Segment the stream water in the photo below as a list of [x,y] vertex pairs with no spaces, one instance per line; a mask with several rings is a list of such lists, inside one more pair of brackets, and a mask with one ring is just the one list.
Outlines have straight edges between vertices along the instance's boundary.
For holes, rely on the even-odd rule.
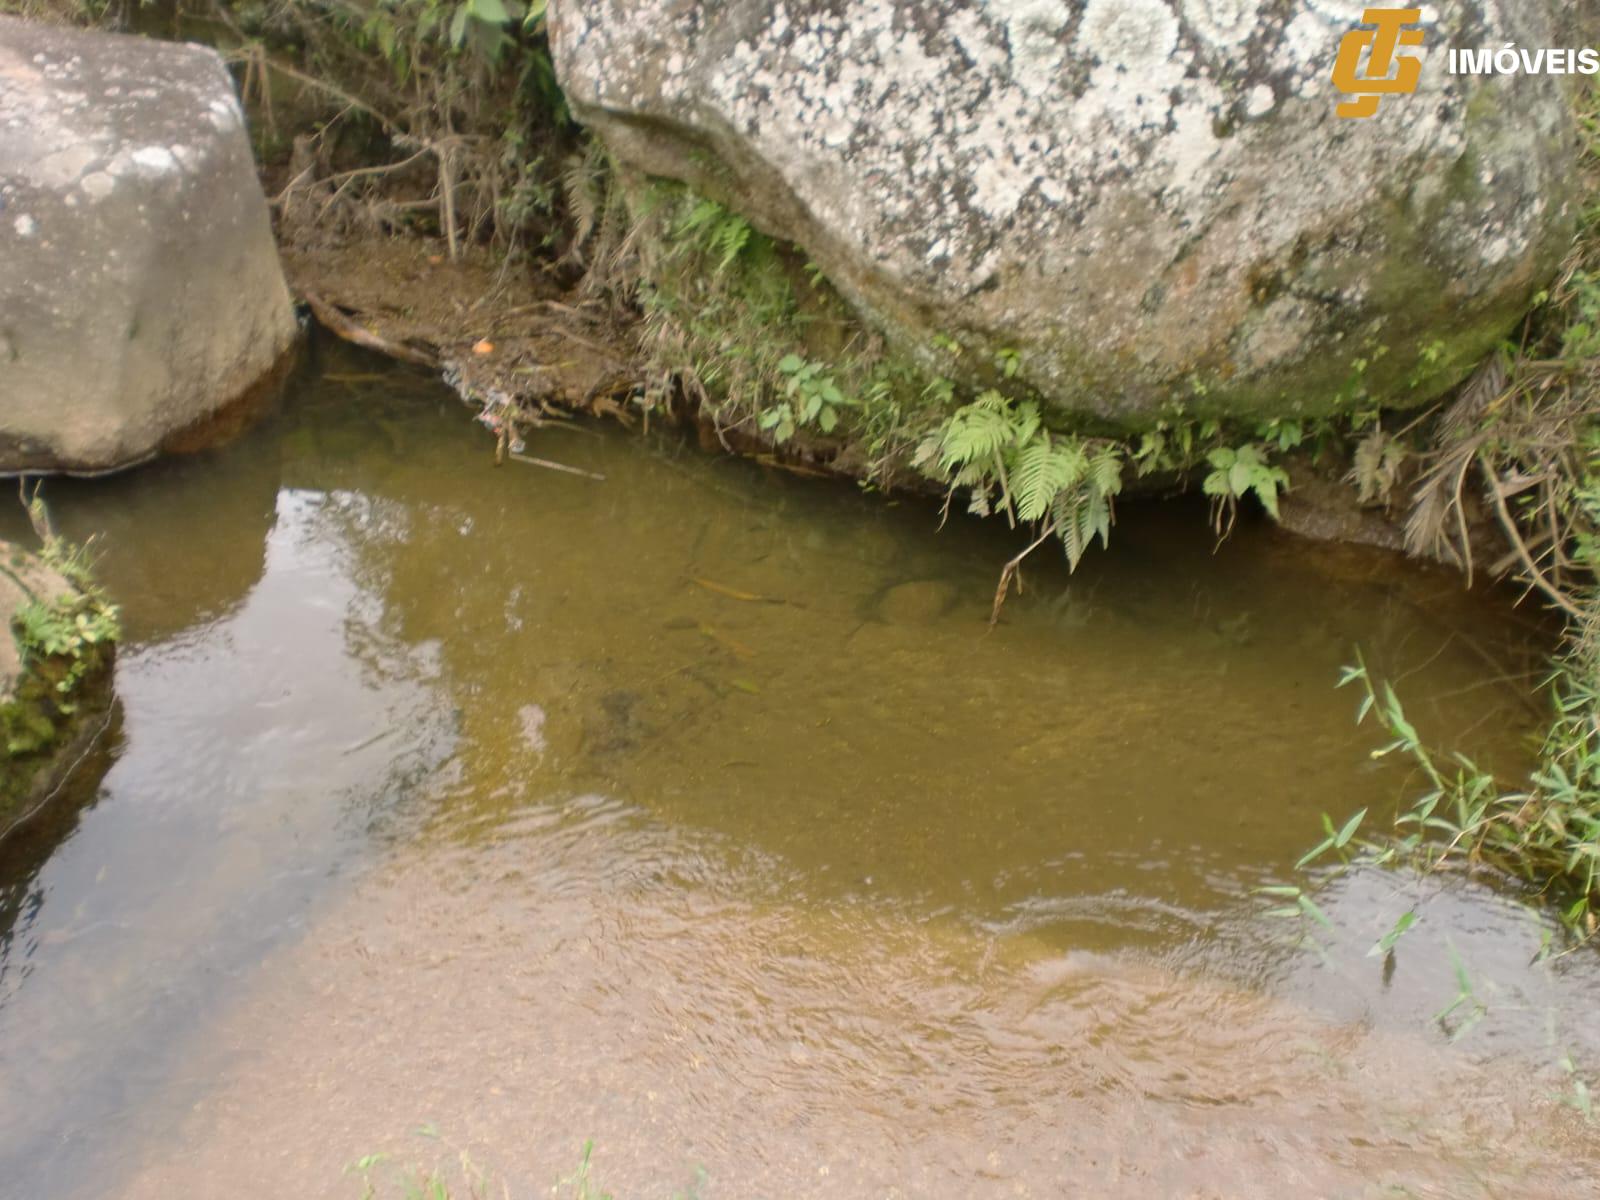
[[[49,484],[56,522],[71,538],[97,537],[102,578],[125,608],[120,721],[82,792],[0,850],[0,1192],[9,1197],[352,1196],[346,1163],[378,1150],[424,1165],[465,1150],[521,1196],[547,1192],[593,1138],[595,1178],[621,1196],[1592,1196],[1600,1186],[1600,1143],[1573,1105],[1563,1060],[1600,1065],[1592,955],[1536,961],[1549,922],[1486,886],[1375,871],[1333,879],[1318,897],[1334,928],[1269,916],[1256,887],[1285,879],[1327,814],[1382,820],[1417,787],[1402,765],[1374,760],[1336,673],[1360,646],[1428,735],[1517,770],[1537,718],[1526,698],[1541,639],[1454,580],[1357,550],[1316,549],[1254,524],[1215,549],[1200,508],[1125,504],[1112,543],[1070,578],[1054,557],[1026,571],[1029,590],[986,632],[1004,532],[934,511],[703,454],[676,434],[577,426],[536,433],[531,452],[605,475],[602,481],[491,460],[489,439],[438,384],[331,347],[281,410],[227,448],[100,481]],[[1410,906],[1421,918],[1387,963],[1366,950]],[[1434,1021],[1459,990],[1458,967],[1477,999]],[[24,537],[21,511],[0,517],[0,536]]]

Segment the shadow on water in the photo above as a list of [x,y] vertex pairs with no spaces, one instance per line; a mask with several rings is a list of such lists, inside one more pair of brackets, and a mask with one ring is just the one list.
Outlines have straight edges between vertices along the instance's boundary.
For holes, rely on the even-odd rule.
[[[1551,1187],[1541,1155],[1561,1145],[1575,1181],[1600,1175],[1551,1090],[1594,973],[1585,960],[1529,969],[1545,925],[1484,887],[1381,875],[1342,880],[1326,897],[1337,928],[1315,937],[1264,919],[1253,887],[1282,877],[1316,834],[1320,813],[1391,812],[1412,786],[1402,766],[1373,760],[1334,678],[1359,644],[1429,735],[1516,770],[1537,721],[1525,698],[1546,643],[1449,578],[1355,550],[1318,550],[1256,526],[1215,547],[1198,507],[1125,505],[1110,554],[1093,554],[1075,575],[1042,556],[995,631],[985,628],[1003,537],[958,517],[935,537],[936,511],[700,455],[671,431],[644,438],[577,424],[538,431],[536,452],[606,476],[603,482],[513,465],[492,470],[486,438],[437,385],[337,349],[280,414],[226,449],[112,480],[50,487],[58,524],[71,536],[103,535],[102,576],[127,610],[130,639],[117,668],[126,721],[97,792],[8,854],[0,881],[0,1167],[30,1196],[327,1193],[345,1161],[424,1119],[460,1132],[515,1181],[539,1186],[586,1136],[600,1138],[618,1187],[644,1192],[701,1164],[726,1189],[707,1194],[1056,1194],[1068,1174],[1111,1196],[1208,1186],[1230,1195],[1359,1194],[1362,1179],[1459,1195],[1462,1179]],[[1455,985],[1453,954],[1472,963],[1488,1014],[1458,1047],[1427,1020]],[[1399,903],[1425,919],[1387,970],[1364,955]]]
[[432,706],[425,655],[387,647],[372,632],[343,549],[321,531],[359,501],[282,487],[277,421],[225,450],[102,481],[49,487],[57,524],[72,539],[97,538],[100,577],[124,608],[127,637],[116,668],[124,721],[97,774],[78,773],[79,801],[57,805],[6,848],[0,910],[14,915],[0,952],[0,1150],[11,1184],[37,1196],[67,1188],[105,1147],[160,1117],[144,1109],[157,1082],[177,1080],[169,1105],[185,1104],[192,1090],[173,1058],[174,1049],[272,947],[297,931],[330,881],[355,864],[449,751],[449,715]]
[[[45,898],[37,883],[41,871],[57,848],[73,836],[83,816],[100,798],[100,782],[122,749],[121,706],[113,706],[110,722],[48,803],[0,842],[0,879],[8,884],[0,892],[0,995],[6,988],[5,973],[19,966],[20,958],[11,953],[13,942],[29,937],[29,926]],[[18,886],[15,881],[26,881],[33,886]]]

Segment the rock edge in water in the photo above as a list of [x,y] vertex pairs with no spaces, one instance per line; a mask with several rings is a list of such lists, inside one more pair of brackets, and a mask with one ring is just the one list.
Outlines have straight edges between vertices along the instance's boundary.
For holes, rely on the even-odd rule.
[[48,803],[109,722],[113,697],[111,683],[118,614],[59,542],[54,554],[40,555],[0,540],[0,615],[7,631],[0,638],[0,738],[4,741],[0,770],[0,841]]

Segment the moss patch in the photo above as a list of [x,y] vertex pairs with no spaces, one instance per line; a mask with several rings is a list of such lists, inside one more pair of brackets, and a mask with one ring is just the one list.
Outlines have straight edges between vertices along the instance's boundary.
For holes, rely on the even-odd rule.
[[4,768],[0,772],[0,838],[41,804],[73,764],[86,740],[101,724],[111,702],[110,676],[118,630],[117,612],[90,578],[81,556],[54,539],[41,557],[6,547],[4,571],[10,632],[15,650],[0,697],[0,741],[4,747]]

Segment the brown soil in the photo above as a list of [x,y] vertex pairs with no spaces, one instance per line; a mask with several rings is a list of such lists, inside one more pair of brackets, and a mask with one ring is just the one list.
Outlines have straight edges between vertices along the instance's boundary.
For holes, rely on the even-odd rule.
[[[644,390],[649,366],[638,342],[635,314],[614,311],[606,302],[582,297],[554,280],[555,268],[510,269],[483,247],[468,248],[459,262],[450,263],[443,240],[376,236],[332,244],[283,245],[282,258],[291,289],[332,333],[394,357],[440,368],[445,380],[469,403],[513,406],[532,415],[586,411],[632,424],[637,411],[627,401]],[[857,447],[802,430],[780,448],[750,425],[722,425],[710,410],[687,396],[668,397],[667,420],[693,424],[705,450],[738,454],[792,473],[862,479],[870,468]],[[936,491],[916,476],[896,480],[901,490]]]
[[373,336],[371,347],[437,364],[464,399],[482,402],[499,399],[545,409],[607,411],[639,384],[642,376],[634,333],[600,304],[571,296],[542,272],[506,268],[483,249],[469,249],[458,263],[449,261],[441,241],[374,237],[331,247],[283,247],[283,263],[292,291],[302,299],[315,298],[347,317],[353,326]]

